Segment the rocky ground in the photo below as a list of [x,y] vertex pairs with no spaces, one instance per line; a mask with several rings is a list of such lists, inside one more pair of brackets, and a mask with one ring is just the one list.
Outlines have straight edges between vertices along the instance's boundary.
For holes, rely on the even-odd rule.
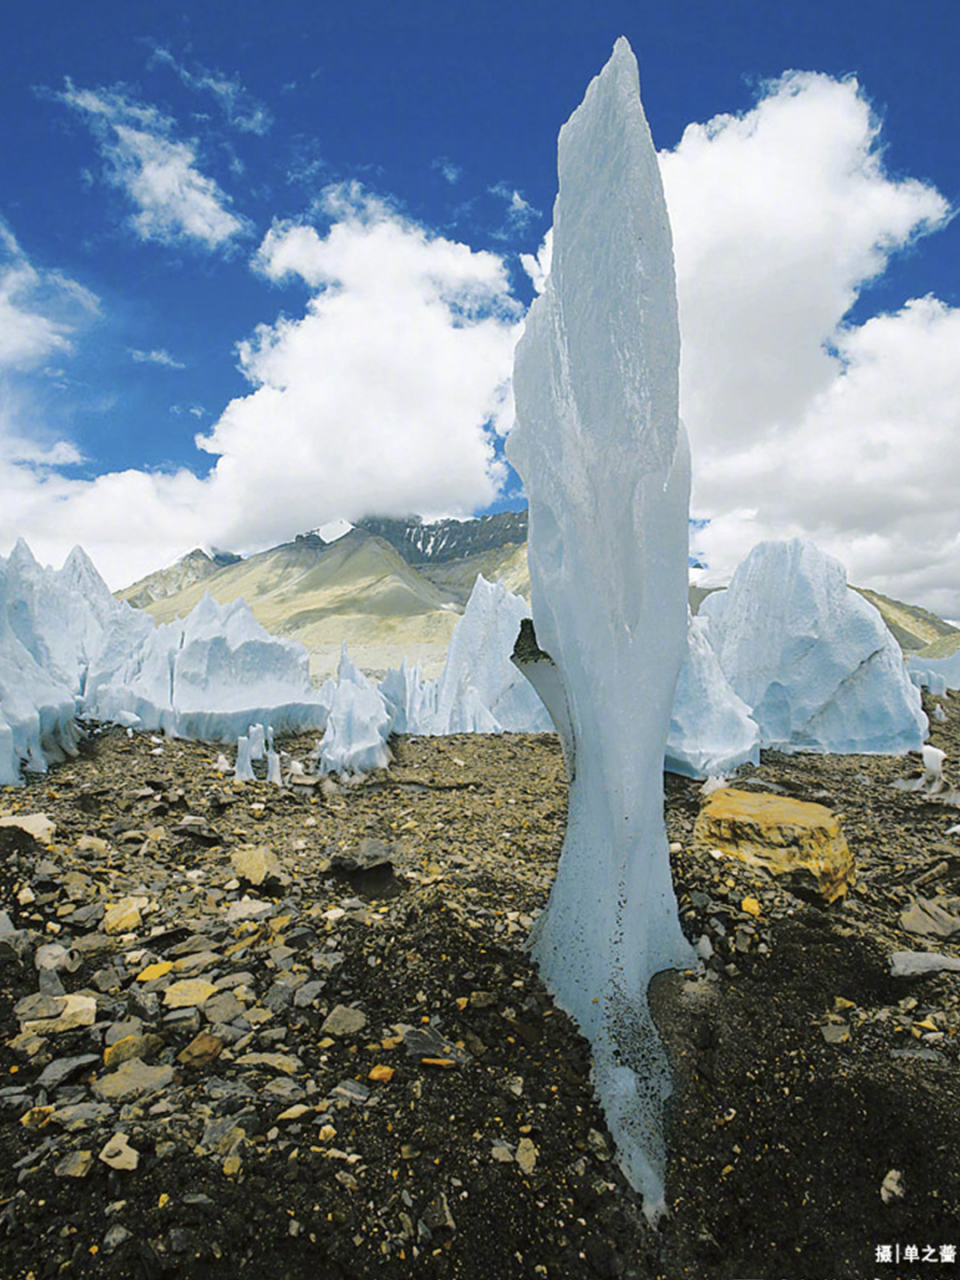
[[[936,900],[946,933],[960,903],[959,810],[893,787],[919,760],[768,755],[745,784],[825,803],[838,811],[859,870],[853,892],[830,909],[794,896],[766,874],[691,848],[700,787],[668,778],[667,818],[684,929],[712,955],[700,972],[659,980],[651,998],[677,1074],[670,1114],[669,1216],[651,1230],[618,1170],[589,1082],[589,1047],[544,991],[524,949],[529,929],[546,900],[563,834],[566,790],[558,744],[549,736],[400,740],[392,768],[355,787],[235,784],[215,770],[218,749],[109,731],[92,734],[81,758],[0,796],[0,814],[45,814],[56,825],[47,843],[0,826],[0,985],[0,1280],[55,1276],[154,1277],[508,1277],[808,1280],[940,1280],[960,1274],[950,1252],[960,1246],[960,973],[894,979],[889,954],[910,948],[960,955],[954,940],[909,932],[900,918],[916,899]],[[960,762],[960,696],[932,740]],[[302,758],[311,741],[285,744]]]

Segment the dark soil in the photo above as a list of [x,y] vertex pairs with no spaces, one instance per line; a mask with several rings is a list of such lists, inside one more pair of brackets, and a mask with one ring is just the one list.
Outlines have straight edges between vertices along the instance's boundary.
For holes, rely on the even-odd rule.
[[[898,916],[914,897],[960,896],[960,810],[892,787],[918,760],[767,755],[747,783],[832,805],[857,858],[858,882],[845,901],[828,908],[794,897],[766,874],[691,850],[700,785],[667,777],[667,820],[682,921],[691,940],[709,937],[715,952],[701,972],[658,978],[651,1000],[677,1075],[669,1116],[668,1216],[651,1229],[619,1170],[589,1082],[589,1046],[545,992],[525,948],[529,925],[545,904],[564,830],[566,790],[558,742],[547,735],[399,740],[392,769],[352,788],[234,786],[213,769],[219,749],[109,731],[92,735],[79,759],[0,797],[0,812],[44,813],[58,825],[50,848],[0,828],[0,905],[21,932],[16,946],[0,944],[0,1280],[54,1277],[461,1277],[465,1280],[613,1277],[671,1280],[947,1280],[960,1265],[939,1258],[960,1243],[960,974],[892,979],[888,957],[896,949],[960,950],[903,932]],[[64,990],[97,999],[93,1026],[24,1036],[15,1006],[39,987],[33,951],[46,941],[77,948],[80,967],[59,974]],[[168,1082],[123,1101],[101,1102],[93,1088],[111,1074],[101,1055],[132,1018],[150,1066],[175,1069]],[[169,1008],[164,993],[181,978],[199,978],[239,998],[232,1012]],[[274,850],[288,883],[237,884],[230,855],[252,843]],[[125,897],[147,899],[131,935],[105,934],[102,907]],[[113,1170],[97,1157],[116,1131],[140,1154],[136,1170]],[[960,760],[960,697],[931,739]],[[178,1057],[202,1029],[219,1041],[219,1057],[190,1066]],[[364,1014],[362,1029],[334,1035],[323,1024],[339,1005]],[[48,1064],[96,1053],[56,1083],[39,1082]],[[85,1150],[93,1156],[85,1177],[58,1175],[66,1156]],[[246,893],[264,906],[248,921],[226,918]],[[182,966],[145,982],[136,976],[157,960]],[[903,1194],[885,1203],[880,1188],[894,1169]],[[830,1043],[823,1029],[843,1022],[850,1037]]]

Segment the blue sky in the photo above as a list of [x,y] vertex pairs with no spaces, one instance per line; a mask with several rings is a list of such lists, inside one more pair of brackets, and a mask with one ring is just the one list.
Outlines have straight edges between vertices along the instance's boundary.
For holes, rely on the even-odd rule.
[[509,363],[554,199],[556,134],[623,33],[639,57],[644,105],[660,152],[676,244],[684,353],[683,410],[694,448],[694,514],[710,519],[706,551],[719,572],[732,566],[758,537],[806,533],[846,558],[855,579],[960,616],[959,452],[960,226],[950,218],[960,199],[958,11],[953,4],[558,4],[195,4],[183,12],[132,3],[73,6],[7,1],[0,78],[0,553],[22,532],[43,558],[56,559],[80,540],[117,586],[202,542],[247,551],[362,507],[460,514],[518,504],[518,484],[501,459],[510,419]]

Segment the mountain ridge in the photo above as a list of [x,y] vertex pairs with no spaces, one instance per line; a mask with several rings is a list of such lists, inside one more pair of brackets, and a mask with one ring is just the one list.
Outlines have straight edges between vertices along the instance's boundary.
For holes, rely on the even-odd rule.
[[[194,550],[166,570],[160,570],[116,594],[163,622],[190,611],[207,589],[222,604],[243,595],[257,619],[270,631],[302,642],[311,656],[311,676],[318,681],[335,672],[342,640],[346,641],[358,666],[376,676],[405,658],[422,666],[425,676],[440,674],[452,630],[480,573],[490,581],[502,579],[510,590],[529,599],[530,585],[526,543],[527,511],[499,513],[466,521],[370,517],[329,542],[315,530],[246,558]],[[853,587],[877,609],[905,653],[960,647],[960,630],[926,610],[893,599],[870,589]],[[690,604],[694,614],[710,589],[690,585]]]

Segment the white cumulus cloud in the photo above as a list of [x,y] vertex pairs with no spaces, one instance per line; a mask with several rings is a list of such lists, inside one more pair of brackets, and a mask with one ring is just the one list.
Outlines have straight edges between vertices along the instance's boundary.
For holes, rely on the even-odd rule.
[[79,90],[69,80],[58,98],[84,118],[98,142],[105,164],[105,179],[126,193],[136,209],[129,222],[140,239],[168,244],[190,243],[210,251],[225,247],[246,230],[246,223],[229,209],[230,200],[214,180],[199,170],[197,143],[175,139],[173,121],[152,106],[139,104],[117,89]]
[[792,72],[766,87],[754,110],[689,126],[675,150],[660,155],[675,244],[682,333],[681,410],[690,432],[694,462],[694,514],[712,520],[697,540],[715,575],[727,574],[759,538],[809,535],[847,562],[851,580],[956,613],[960,602],[960,560],[957,556],[955,441],[960,430],[960,363],[947,354],[960,331],[957,313],[934,299],[905,300],[902,309],[857,325],[844,319],[867,284],[884,272],[891,255],[946,224],[951,211],[931,185],[889,175],[884,166],[879,123],[855,80]]
[[23,533],[41,558],[59,561],[74,542],[82,542],[114,586],[122,585],[200,544],[251,551],[338,516],[355,519],[365,514],[467,514],[493,500],[506,471],[497,459],[496,439],[513,421],[508,385],[523,310],[512,296],[503,259],[432,234],[354,186],[328,190],[324,203],[330,223],[322,231],[307,223],[277,222],[265,236],[253,263],[263,278],[308,296],[239,344],[238,357],[252,391],[234,400],[197,443],[211,468],[202,479],[184,469],[173,473],[126,471],[87,481],[0,457],[0,483],[9,499],[0,511],[0,551]]

